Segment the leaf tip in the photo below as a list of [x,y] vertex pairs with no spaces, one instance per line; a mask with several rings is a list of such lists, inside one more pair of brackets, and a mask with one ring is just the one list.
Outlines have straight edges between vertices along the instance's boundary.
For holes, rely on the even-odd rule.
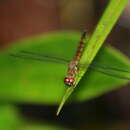
[[59,116],[60,112],[59,108],[56,113],[56,116]]
[[61,102],[56,113],[57,117],[61,111],[61,110],[63,107],[66,101],[70,95],[73,91],[73,88],[68,88],[64,96],[63,97]]

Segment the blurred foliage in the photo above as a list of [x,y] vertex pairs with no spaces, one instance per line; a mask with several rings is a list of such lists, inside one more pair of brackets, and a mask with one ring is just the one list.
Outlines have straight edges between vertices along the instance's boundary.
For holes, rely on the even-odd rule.
[[22,130],[22,126],[23,126],[22,120],[20,116],[15,108],[16,107],[14,107],[11,105],[4,103],[3,105],[1,102],[0,109],[0,130]]

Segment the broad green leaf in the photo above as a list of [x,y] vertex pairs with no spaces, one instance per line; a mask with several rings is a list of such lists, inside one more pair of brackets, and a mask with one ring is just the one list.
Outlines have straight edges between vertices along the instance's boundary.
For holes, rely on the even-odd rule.
[[[58,33],[53,33],[48,35],[40,36],[23,40],[15,43],[12,47],[10,47],[4,51],[0,55],[0,70],[1,74],[0,79],[0,100],[3,100],[17,102],[35,103],[52,104],[56,104],[60,102],[67,88],[64,84],[63,80],[66,75],[68,66],[67,64],[63,64],[52,62],[44,62],[27,59],[18,58],[9,56],[9,54],[20,54],[20,50],[32,51],[44,54],[47,54],[51,56],[55,56],[69,60],[71,60],[75,53],[80,36],[80,33],[68,32],[62,32]],[[108,76],[89,70],[84,76],[82,80],[80,81],[79,85],[74,93],[74,100],[79,101],[84,101],[93,98],[111,90],[118,88],[122,85],[128,83],[128,81]],[[103,47],[94,61],[98,62],[102,64],[107,64],[111,66],[118,67],[122,69],[130,70],[130,62],[122,53],[111,47]],[[121,75],[128,76],[130,75],[126,73],[122,74]]]
[[0,130],[23,130],[22,128],[23,122],[21,116],[20,116],[15,108],[16,107],[14,107],[11,105],[4,103],[6,104],[2,103],[0,105]]

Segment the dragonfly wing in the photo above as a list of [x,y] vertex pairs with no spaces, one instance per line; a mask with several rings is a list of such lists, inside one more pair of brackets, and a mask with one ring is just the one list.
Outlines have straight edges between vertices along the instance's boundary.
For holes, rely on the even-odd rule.
[[107,69],[120,72],[125,72],[130,73],[130,71],[128,70],[126,70],[114,67],[103,64],[101,64],[97,62],[94,61],[92,64],[92,66],[99,67],[100,68]]
[[[94,61],[93,63],[88,66],[91,67],[105,70],[111,70],[117,72],[123,72],[130,73],[130,71],[128,70],[126,70],[114,67],[104,64],[99,63]],[[87,65],[78,65],[82,68],[86,68]]]
[[48,62],[62,64],[68,64],[68,63],[63,61],[57,60],[50,58],[47,59],[46,57],[46,59],[42,57],[36,57],[27,55],[15,54],[9,54],[9,56],[12,56],[18,58],[26,59],[35,60],[43,62]]
[[18,51],[23,54],[34,56],[37,56],[42,58],[46,58],[50,59],[64,62],[68,63],[69,61],[69,60],[59,57],[54,56],[50,55],[52,56],[45,54],[43,54],[38,52],[34,52],[22,50]]
[[106,72],[102,70],[96,68],[92,66],[90,66],[91,69],[95,71],[103,74],[106,75],[117,78],[125,80],[130,80],[130,78],[120,75],[115,74],[108,72]]

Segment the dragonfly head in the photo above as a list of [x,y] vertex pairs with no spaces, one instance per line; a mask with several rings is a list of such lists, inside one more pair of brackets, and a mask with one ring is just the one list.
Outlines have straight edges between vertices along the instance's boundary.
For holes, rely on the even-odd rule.
[[73,77],[65,77],[64,80],[65,85],[69,86],[70,88],[73,84],[74,86],[74,81],[75,81]]

